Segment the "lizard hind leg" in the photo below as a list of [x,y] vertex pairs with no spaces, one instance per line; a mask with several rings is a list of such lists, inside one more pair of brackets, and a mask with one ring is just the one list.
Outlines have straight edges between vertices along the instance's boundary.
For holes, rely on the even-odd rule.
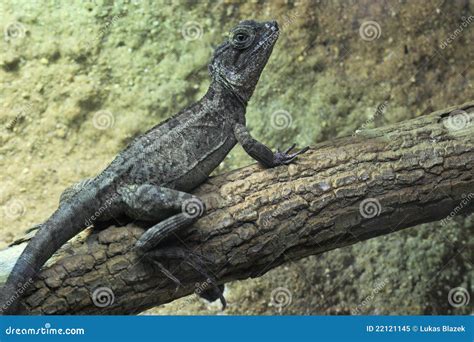
[[137,186],[129,186],[118,190],[122,197],[125,213],[134,219],[146,221],[161,221],[145,231],[136,244],[138,251],[145,252],[151,250],[161,242],[174,235],[195,222],[204,214],[205,210],[204,202],[197,197],[188,193],[172,189],[149,184],[144,184]]
[[194,223],[197,219],[190,216],[184,213],[179,213],[168,218],[164,220],[153,226],[147,230],[143,234],[136,243],[135,247],[137,248],[138,252],[146,252],[153,249],[162,242],[176,234],[183,229]]
[[118,190],[126,206],[125,211],[132,218],[155,220],[162,219],[163,212],[172,212],[170,216],[148,229],[139,239],[136,244],[136,251],[158,268],[162,273],[179,287],[181,283],[174,275],[159,262],[160,259],[181,259],[193,268],[206,279],[207,286],[211,285],[213,287],[203,289],[199,295],[210,301],[220,299],[224,309],[226,305],[226,301],[223,295],[223,285],[218,285],[213,277],[204,269],[205,260],[195,253],[184,251],[183,249],[174,247],[165,249],[155,248],[161,242],[197,221],[205,213],[205,204],[199,198],[188,193],[148,184],[137,186],[131,186]]

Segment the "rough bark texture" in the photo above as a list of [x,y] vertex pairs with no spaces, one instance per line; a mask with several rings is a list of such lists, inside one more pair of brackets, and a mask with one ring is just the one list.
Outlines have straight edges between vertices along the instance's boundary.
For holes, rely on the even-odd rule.
[[[355,136],[340,139],[315,146],[293,165],[266,170],[255,165],[212,178],[195,192],[204,199],[207,205],[207,215],[175,241],[160,249],[176,246],[193,251],[206,258],[205,270],[217,278],[219,283],[259,276],[290,259],[297,259],[324,252],[422,223],[440,220],[450,215],[474,212],[474,101],[387,127],[359,132]],[[110,227],[102,231],[86,232],[63,247],[42,271],[26,291],[24,313],[41,314],[133,314],[189,294],[209,284],[195,284],[205,280],[193,267],[179,259],[167,259],[162,262],[183,285],[179,288],[159,271],[130,250],[144,229],[131,224],[124,227]],[[23,247],[23,242],[0,253],[4,266],[0,272],[3,278]],[[98,296],[101,286],[112,290],[102,297]]]

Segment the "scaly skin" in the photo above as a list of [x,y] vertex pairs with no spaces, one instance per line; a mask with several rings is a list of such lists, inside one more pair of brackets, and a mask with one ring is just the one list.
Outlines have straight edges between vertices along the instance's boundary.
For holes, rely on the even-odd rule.
[[[130,218],[150,221],[156,224],[145,232],[137,243],[138,250],[145,252],[150,251],[166,238],[191,224],[204,214],[204,205],[199,199],[188,192],[202,184],[238,142],[242,144],[247,153],[266,167],[288,164],[307,149],[289,155],[290,150],[274,153],[268,148],[251,137],[245,125],[245,110],[261,73],[268,60],[279,33],[276,22],[259,23],[252,21],[243,21],[233,30],[230,39],[217,48],[209,66],[212,82],[208,91],[201,100],[193,104],[134,140],[125,150],[121,152],[101,174],[64,192],[58,209],[39,229],[25,249],[13,269],[2,292],[0,307],[3,313],[14,314],[18,308],[19,296],[16,289],[33,277],[50,257],[68,240],[90,225],[98,222],[126,216]],[[210,292],[202,295],[213,300],[217,297]],[[222,294],[218,292],[217,296],[223,300]]]

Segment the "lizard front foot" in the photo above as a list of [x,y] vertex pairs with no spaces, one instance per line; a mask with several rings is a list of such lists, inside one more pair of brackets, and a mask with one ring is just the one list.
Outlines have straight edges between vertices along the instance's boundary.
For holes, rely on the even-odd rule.
[[297,144],[293,144],[293,145],[283,152],[280,152],[278,148],[277,152],[274,155],[273,166],[286,165],[290,164],[297,156],[304,153],[309,150],[309,146],[306,147],[297,152],[289,154],[294,148]]

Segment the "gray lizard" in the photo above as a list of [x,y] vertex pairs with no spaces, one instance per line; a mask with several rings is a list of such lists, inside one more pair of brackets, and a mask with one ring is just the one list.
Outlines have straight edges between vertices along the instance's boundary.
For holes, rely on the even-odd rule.
[[268,168],[288,164],[308,148],[290,154],[295,145],[285,151],[273,153],[270,149],[252,137],[247,129],[245,118],[246,106],[279,36],[279,28],[275,21],[264,22],[242,21],[231,31],[229,39],[216,48],[209,66],[209,72],[212,79],[211,85],[203,98],[135,139],[127,148],[120,153],[102,173],[79,186],[68,189],[63,193],[58,209],[42,224],[17,261],[1,293],[0,309],[9,315],[17,312],[19,303],[18,286],[32,279],[49,258],[67,241],[89,226],[118,217],[127,217],[156,223],[141,236],[135,247],[143,253],[150,252],[162,241],[192,224],[205,213],[204,203],[197,197],[189,193],[205,181],[238,141],[250,156]]

